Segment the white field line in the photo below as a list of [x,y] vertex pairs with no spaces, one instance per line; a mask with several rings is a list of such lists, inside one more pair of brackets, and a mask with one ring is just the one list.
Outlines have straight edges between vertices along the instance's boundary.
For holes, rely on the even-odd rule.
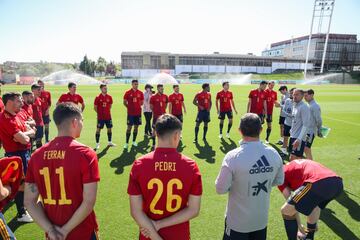
[[330,117],[322,117],[328,119],[330,119],[331,120],[340,122],[345,123],[351,125],[357,126],[360,127],[360,124],[355,122],[349,121],[344,120]]

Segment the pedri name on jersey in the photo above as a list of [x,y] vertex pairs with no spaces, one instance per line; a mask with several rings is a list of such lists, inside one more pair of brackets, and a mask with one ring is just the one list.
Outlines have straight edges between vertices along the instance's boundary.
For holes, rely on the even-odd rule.
[[49,151],[45,151],[43,157],[44,160],[51,160],[55,159],[62,160],[66,157],[65,156],[66,151],[64,150],[51,150]]
[[170,162],[158,161],[160,162],[155,162],[154,168],[155,166],[155,171],[171,171],[175,172],[176,170],[176,162]]

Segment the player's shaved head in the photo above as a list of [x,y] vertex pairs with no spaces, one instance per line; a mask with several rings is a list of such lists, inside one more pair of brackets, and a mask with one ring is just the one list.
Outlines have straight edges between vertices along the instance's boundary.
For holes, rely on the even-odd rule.
[[248,137],[259,138],[260,133],[262,128],[261,121],[260,117],[256,114],[252,113],[248,113],[244,115],[243,115],[241,119],[240,126],[239,128],[241,132],[244,137]]
[[64,128],[68,128],[70,124],[71,121],[76,118],[81,119],[82,119],[82,113],[80,108],[74,104],[72,103],[66,102],[68,103],[62,103],[58,105],[55,109],[53,113],[53,118],[55,123],[58,128],[59,129]]
[[177,131],[181,131],[182,129],[182,124],[178,119],[178,118],[170,114],[165,114],[161,116],[160,116],[156,122],[155,126],[155,130],[158,137],[160,138],[164,138],[171,135],[172,134]]

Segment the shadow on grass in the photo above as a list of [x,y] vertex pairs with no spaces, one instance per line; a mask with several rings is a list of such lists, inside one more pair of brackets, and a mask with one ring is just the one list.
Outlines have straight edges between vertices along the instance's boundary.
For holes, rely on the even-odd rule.
[[99,160],[104,156],[106,155],[108,150],[109,150],[110,146],[107,146],[107,147],[103,149],[100,153],[97,154],[98,160]]
[[204,146],[202,146],[197,143],[195,143],[196,148],[198,149],[199,153],[195,153],[194,156],[200,159],[205,159],[205,161],[211,164],[214,164],[215,162],[215,157],[216,153],[213,149],[212,146],[209,145],[207,141],[204,141]]
[[225,154],[226,154],[230,151],[236,148],[237,146],[235,142],[231,139],[229,139],[230,143],[229,143],[222,138],[221,137],[221,142],[222,146],[220,146],[220,150]]
[[335,212],[330,209],[326,208],[321,211],[321,215],[320,218],[336,235],[342,239],[350,240],[351,239],[359,239],[348,227],[335,216]]
[[[351,199],[349,195],[353,195],[349,192],[348,191],[344,191],[340,196],[336,198],[336,201],[348,210],[348,213],[355,221],[360,222],[360,208],[359,203],[352,199]],[[357,196],[354,195],[356,198]]]
[[115,174],[121,174],[124,172],[124,168],[127,166],[132,165],[135,159],[137,154],[146,154],[149,152],[150,148],[149,143],[149,139],[147,138],[140,142],[139,142],[137,147],[133,147],[131,146],[130,150],[126,149],[124,149],[120,156],[110,161],[110,166],[111,168],[115,168]]
[[23,225],[28,224],[28,223],[19,222],[17,221],[17,217],[16,215],[13,219],[12,218],[10,222],[8,222],[8,225],[10,229],[11,229],[13,233],[15,233],[17,229]]
[[281,157],[283,161],[284,164],[286,160],[288,163],[289,161],[289,155],[284,154],[278,146],[272,143],[269,143],[269,145],[275,149],[279,154]]

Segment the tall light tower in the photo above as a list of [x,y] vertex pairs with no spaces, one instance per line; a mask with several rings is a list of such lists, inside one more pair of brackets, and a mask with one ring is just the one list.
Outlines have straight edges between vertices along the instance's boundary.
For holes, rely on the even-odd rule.
[[323,33],[323,32],[322,28],[327,26],[326,37],[323,52],[321,66],[320,73],[323,73],[326,54],[331,23],[332,19],[333,11],[335,4],[335,0],[314,0],[314,5],[312,18],[310,31],[308,43],[307,48],[305,65],[304,70],[304,76],[306,79],[307,71],[307,65],[309,60],[309,56],[311,41],[314,25],[318,24],[317,25],[317,32],[319,33]]

